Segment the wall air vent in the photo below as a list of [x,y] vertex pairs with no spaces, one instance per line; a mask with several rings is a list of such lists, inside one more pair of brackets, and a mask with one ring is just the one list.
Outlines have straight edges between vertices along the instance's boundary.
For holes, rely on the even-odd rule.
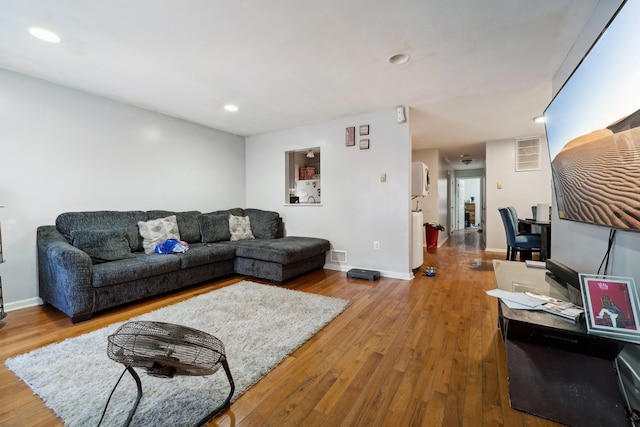
[[345,263],[347,262],[347,253],[346,251],[336,250],[332,250],[330,256],[330,258],[332,262]]
[[515,156],[516,154],[516,172],[527,171],[540,170],[540,141],[539,137],[532,137],[528,138],[524,138],[516,139]]

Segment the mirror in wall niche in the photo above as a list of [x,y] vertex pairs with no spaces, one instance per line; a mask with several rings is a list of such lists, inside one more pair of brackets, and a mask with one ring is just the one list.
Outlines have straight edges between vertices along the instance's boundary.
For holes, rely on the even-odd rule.
[[317,204],[321,204],[321,152],[320,147],[313,147],[299,150],[285,152],[285,175],[286,179],[285,186],[285,204],[300,204],[304,205]]

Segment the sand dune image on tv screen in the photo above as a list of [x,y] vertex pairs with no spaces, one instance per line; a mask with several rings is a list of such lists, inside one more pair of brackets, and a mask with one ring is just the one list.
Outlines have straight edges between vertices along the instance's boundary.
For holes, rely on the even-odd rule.
[[634,229],[640,231],[640,126],[615,133],[608,129],[599,130],[574,139],[565,145],[552,161],[559,217],[582,222],[599,224],[616,228]]

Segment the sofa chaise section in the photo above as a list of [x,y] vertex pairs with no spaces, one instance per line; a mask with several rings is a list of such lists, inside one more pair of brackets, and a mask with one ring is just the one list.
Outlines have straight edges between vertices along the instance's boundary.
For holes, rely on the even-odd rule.
[[[75,322],[88,319],[96,312],[134,301],[193,285],[210,281],[237,273],[279,283],[323,266],[329,246],[328,240],[305,237],[283,237],[283,223],[278,213],[253,209],[234,208],[205,214],[198,211],[176,212],[163,210],[147,211],[125,211],[66,212],[58,216],[56,224],[37,227],[37,251],[40,297],[69,316]],[[166,220],[171,217],[181,239],[189,244],[189,249],[183,253],[161,254],[149,253],[147,237],[141,237],[142,225]],[[220,217],[230,226],[229,215],[249,218],[255,235],[249,240],[230,241],[227,229],[220,238]],[[219,228],[208,229],[208,236],[203,230],[203,224],[213,224]]]
[[330,247],[330,242],[326,239],[292,236],[273,239],[265,239],[245,240],[228,243],[236,248],[235,273],[256,277],[267,277],[274,282],[280,284],[298,275],[323,267],[325,262],[326,254]]

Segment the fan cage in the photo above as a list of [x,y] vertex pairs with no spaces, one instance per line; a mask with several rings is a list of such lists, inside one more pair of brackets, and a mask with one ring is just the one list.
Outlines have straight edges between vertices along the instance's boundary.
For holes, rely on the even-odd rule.
[[171,378],[175,375],[202,376],[213,374],[220,368],[222,361],[226,360],[224,346],[220,340],[210,334],[188,327],[167,323],[151,321],[132,321],[124,324],[113,334],[108,337],[108,345],[107,352],[110,359],[128,366],[146,368],[149,375]]

